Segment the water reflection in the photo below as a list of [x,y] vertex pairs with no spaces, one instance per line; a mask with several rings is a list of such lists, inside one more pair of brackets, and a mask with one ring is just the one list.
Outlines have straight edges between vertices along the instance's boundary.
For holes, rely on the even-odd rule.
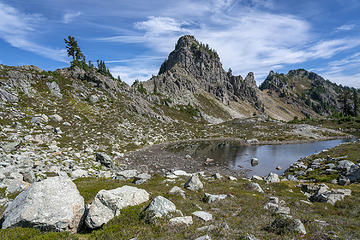
[[[196,156],[204,156],[215,159],[217,162],[221,162],[228,165],[230,169],[237,170],[249,169],[248,176],[257,175],[264,176],[271,172],[274,172],[281,175],[291,164],[304,157],[336,146],[342,143],[352,141],[348,139],[338,139],[336,140],[332,140],[319,142],[295,144],[277,145],[261,145],[243,146],[232,143],[215,143],[211,144],[207,143],[202,146],[197,145],[194,150]],[[251,158],[256,158],[259,160],[259,164],[255,166],[251,166]],[[281,167],[281,170],[276,170],[277,165]]]

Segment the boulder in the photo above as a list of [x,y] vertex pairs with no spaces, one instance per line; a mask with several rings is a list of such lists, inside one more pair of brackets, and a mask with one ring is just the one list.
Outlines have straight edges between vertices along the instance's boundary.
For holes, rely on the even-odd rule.
[[95,229],[100,227],[116,216],[120,215],[120,210],[126,207],[138,205],[145,202],[149,200],[149,194],[145,190],[134,187],[128,186],[124,186],[122,187],[110,190],[102,190],[98,192],[91,204],[87,215],[85,221],[86,225],[91,229]]
[[47,85],[49,89],[49,90],[51,93],[52,94],[57,97],[60,98],[62,98],[62,95],[58,84],[54,81],[52,82],[48,82]]
[[336,168],[341,171],[348,172],[349,172],[352,166],[355,165],[353,162],[346,160],[341,160],[343,161],[339,161],[337,164]]
[[153,216],[155,217],[162,217],[168,215],[169,213],[176,212],[176,207],[174,203],[173,203],[169,200],[161,196],[158,196],[154,198],[149,205],[145,210],[146,212],[150,212],[155,215]]
[[69,178],[59,177],[52,177],[40,182],[33,183],[28,189],[17,196],[12,203],[8,206],[3,215],[2,229],[13,227],[32,227],[37,228],[43,231],[62,231],[66,230],[74,232],[77,232],[84,213],[84,200],[77,189],[75,184]]
[[347,189],[329,189],[325,184],[313,185],[307,185],[305,184],[301,186],[301,189],[304,193],[309,199],[310,201],[315,202],[325,202],[329,203],[333,205],[337,202],[335,201],[340,201],[344,199],[346,195],[347,196],[351,196],[351,190]]
[[185,184],[184,187],[188,189],[193,191],[197,191],[203,188],[203,184],[200,180],[198,175],[194,175],[190,177]]
[[194,212],[191,214],[206,222],[209,221],[211,221],[213,218],[212,214],[209,213],[204,211],[198,211]]

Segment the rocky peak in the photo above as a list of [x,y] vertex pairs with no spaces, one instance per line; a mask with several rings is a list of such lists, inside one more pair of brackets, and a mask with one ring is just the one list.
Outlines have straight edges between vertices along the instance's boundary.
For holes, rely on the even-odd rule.
[[226,73],[223,68],[218,55],[215,50],[211,49],[207,44],[200,43],[192,36],[187,35],[180,38],[177,43],[174,51],[170,53],[169,57],[162,65],[159,72],[159,75],[164,73],[176,67],[184,69],[187,73],[195,77],[199,80],[210,83],[224,81],[226,77]]
[[185,92],[190,92],[190,94],[196,94],[200,91],[204,91],[210,93],[217,99],[226,105],[229,103],[229,100],[240,101],[238,100],[247,101],[257,109],[261,111],[262,105],[258,97],[259,90],[256,84],[253,73],[249,73],[245,80],[240,76],[233,76],[232,71],[225,72],[219,57],[216,51],[210,48],[208,44],[204,44],[197,41],[194,36],[185,35],[179,39],[174,50],[169,55],[160,68],[159,75],[151,79],[144,84],[148,91],[157,91],[175,98],[183,97]]

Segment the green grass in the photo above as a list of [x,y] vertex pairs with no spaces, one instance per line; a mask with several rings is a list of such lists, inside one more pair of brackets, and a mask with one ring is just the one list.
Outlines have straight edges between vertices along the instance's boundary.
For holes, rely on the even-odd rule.
[[[73,235],[68,233],[41,233],[37,230],[20,228],[4,230],[0,230],[0,236],[6,236],[0,239],[95,239],[99,240],[106,239],[130,239],[135,237],[139,239],[168,239],[171,235],[171,239],[194,239],[205,234],[195,229],[212,223],[216,228],[208,233],[214,239],[240,239],[248,234],[252,234],[261,239],[313,239],[323,233],[332,232],[343,238],[354,239],[360,238],[360,230],[358,224],[360,220],[360,207],[358,203],[360,199],[360,187],[358,183],[349,186],[353,193],[351,197],[346,197],[344,201],[336,203],[335,206],[325,203],[314,203],[310,206],[299,201],[308,199],[301,192],[297,183],[289,182],[266,184],[262,181],[257,181],[265,191],[265,195],[252,190],[248,181],[244,180],[232,181],[226,179],[218,180],[202,180],[204,184],[204,189],[197,192],[185,190],[186,199],[176,195],[169,195],[168,191],[174,186],[182,186],[187,178],[183,178],[174,183],[163,183],[164,178],[158,175],[141,185],[135,185],[127,181],[106,179],[86,178],[78,179],[74,181],[84,199],[88,204],[100,189],[111,189],[127,185],[135,186],[147,190],[151,195],[151,199],[159,195],[166,197],[174,203],[178,209],[182,211],[185,216],[191,216],[192,212],[202,209],[213,214],[214,220],[208,223],[203,222],[195,217],[193,217],[194,224],[190,226],[169,226],[167,217],[150,223],[143,217],[143,211],[150,201],[140,205],[120,210],[121,214],[110,221],[100,229],[87,233]],[[304,237],[297,233],[287,231],[286,228],[274,231],[268,228],[278,216],[263,208],[268,201],[268,196],[276,196],[285,201],[287,206],[291,208],[291,215],[301,220],[309,234]],[[205,192],[216,194],[226,194],[230,196],[225,200],[209,204],[202,201]],[[314,221],[315,219],[325,221],[330,225],[319,230],[319,226]],[[225,222],[230,229],[224,228]],[[337,186],[328,185],[333,188]]]

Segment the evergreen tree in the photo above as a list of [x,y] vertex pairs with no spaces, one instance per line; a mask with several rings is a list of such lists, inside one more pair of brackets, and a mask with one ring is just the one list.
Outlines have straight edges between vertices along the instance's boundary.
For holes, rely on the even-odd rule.
[[351,111],[349,99],[350,99],[350,92],[347,90],[346,89],[343,93],[342,97],[340,99],[341,103],[342,101],[343,108],[343,112],[344,116],[346,116],[351,115]]
[[353,108],[354,117],[357,117],[358,116],[359,108],[359,98],[358,91],[355,89],[353,89],[353,94],[352,94],[354,109]]
[[85,61],[85,58],[79,47],[77,42],[74,37],[70,36],[68,36],[68,39],[64,39],[66,45],[68,56],[73,58],[73,61]]

